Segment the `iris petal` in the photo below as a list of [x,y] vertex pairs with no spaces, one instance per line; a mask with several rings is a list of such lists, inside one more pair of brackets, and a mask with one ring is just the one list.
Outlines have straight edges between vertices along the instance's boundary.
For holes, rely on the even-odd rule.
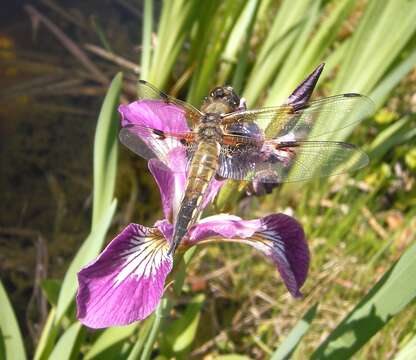
[[154,153],[167,165],[168,155],[171,150],[181,145],[179,140],[171,137],[167,137],[162,141],[159,137],[154,135],[152,131],[139,131],[135,132],[134,125],[147,127],[169,133],[181,133],[189,131],[185,116],[185,111],[181,108],[173,104],[163,102],[163,100],[141,100],[135,101],[127,105],[120,105],[118,110],[122,117],[121,122],[121,127],[131,127],[131,132],[140,138],[151,150]]
[[259,250],[273,261],[277,268],[289,292],[295,297],[301,296],[300,289],[306,279],[309,265],[309,252],[302,227],[296,220],[289,216],[284,214],[274,214],[255,220],[244,221],[235,216],[225,215],[219,215],[206,218],[198,223],[190,230],[188,238],[184,241],[184,245],[188,246],[211,241],[225,241],[243,243],[251,246]]
[[167,254],[169,247],[168,241],[164,237],[158,228],[149,228],[136,224],[129,224],[104,250],[96,260],[82,269],[78,274],[79,287],[77,297],[78,319],[85,325],[92,328],[127,325],[135,321],[144,319],[154,311],[158,304],[163,293],[165,280],[172,268],[173,258]]
[[172,172],[165,164],[160,161],[156,159],[151,159],[148,163],[148,167],[154,178],[158,186],[161,195],[162,207],[165,218],[171,220],[172,218],[172,208],[175,195],[175,178]]

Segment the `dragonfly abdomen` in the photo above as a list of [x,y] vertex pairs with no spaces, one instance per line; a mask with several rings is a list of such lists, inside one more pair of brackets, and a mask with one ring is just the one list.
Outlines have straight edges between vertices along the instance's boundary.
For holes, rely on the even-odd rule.
[[202,141],[195,152],[189,168],[188,177],[185,191],[176,220],[174,236],[170,251],[173,252],[179,244],[189,228],[197,221],[201,213],[201,204],[207,191],[209,185],[217,172],[220,147],[218,143],[214,141]]

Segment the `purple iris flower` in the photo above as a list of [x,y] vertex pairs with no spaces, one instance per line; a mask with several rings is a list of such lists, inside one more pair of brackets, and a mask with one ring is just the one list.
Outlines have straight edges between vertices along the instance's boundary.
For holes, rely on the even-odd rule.
[[[158,221],[151,227],[131,223],[116,236],[95,260],[83,268],[78,274],[79,287],[77,297],[78,319],[85,325],[92,328],[100,328],[124,325],[146,318],[156,309],[164,292],[166,279],[173,267],[173,258],[168,252],[174,229],[173,220],[176,214],[185,188],[186,174],[176,170],[186,168],[186,149],[174,140],[164,142],[164,148],[160,147],[160,142],[150,134],[142,133],[138,134],[142,140],[158,157],[149,160],[148,166],[160,190],[163,210],[165,219]],[[309,252],[302,227],[296,220],[286,214],[274,214],[253,220],[243,220],[239,217],[226,214],[222,214],[204,218],[191,227],[178,248],[178,253],[190,247],[210,242],[223,241],[249,245],[260,251],[274,263],[290,293],[295,297],[301,296],[300,289],[306,279],[309,263]],[[158,129],[167,133],[177,131],[188,131],[184,114],[179,107],[156,100],[140,100],[127,105],[122,105],[119,109],[122,116],[122,126],[143,125]],[[223,181],[214,181],[208,194],[203,203],[204,208],[212,201],[222,185]]]

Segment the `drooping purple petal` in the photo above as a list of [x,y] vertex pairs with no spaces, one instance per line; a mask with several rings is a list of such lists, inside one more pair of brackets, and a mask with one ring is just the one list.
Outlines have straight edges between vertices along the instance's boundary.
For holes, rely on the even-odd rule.
[[266,252],[273,260],[277,267],[289,291],[293,296],[298,297],[302,296],[299,290],[306,279],[309,267],[309,249],[307,245],[304,232],[302,226],[293,218],[284,214],[274,214],[262,218],[262,225],[266,228],[257,233],[259,241],[269,241],[270,248]]
[[169,136],[165,137],[159,135],[164,132],[169,133],[184,133],[189,131],[184,110],[176,105],[156,100],[139,100],[126,105],[120,105],[118,110],[121,115],[121,123],[122,129],[120,133],[120,139],[126,146],[139,155],[146,159],[150,159],[156,157],[165,162],[167,161],[166,157],[171,150],[179,146],[183,146],[178,139]]
[[167,254],[169,243],[163,236],[161,230],[166,231],[163,227],[164,223],[158,223],[156,228],[149,228],[136,224],[130,224],[108,245],[95,261],[83,268],[78,274],[79,287],[77,297],[78,319],[85,325],[92,328],[100,328],[125,325],[145,318],[153,312],[157,306],[163,293],[165,280],[172,268],[172,257]]
[[228,241],[242,243],[252,246],[261,251],[274,262],[277,267],[288,290],[295,297],[301,296],[300,289],[306,279],[309,265],[309,252],[302,227],[296,220],[289,216],[284,214],[274,214],[255,220],[242,220],[235,216],[225,215],[221,215],[205,218],[189,230],[189,237],[184,240],[184,245],[193,245],[207,241]]
[[207,217],[201,220],[189,230],[189,236],[182,241],[188,245],[194,245],[200,242],[214,237],[218,237],[230,239],[235,238],[250,238],[257,230],[261,228],[261,222],[259,219],[253,220],[243,220],[237,216],[226,214],[220,214]]

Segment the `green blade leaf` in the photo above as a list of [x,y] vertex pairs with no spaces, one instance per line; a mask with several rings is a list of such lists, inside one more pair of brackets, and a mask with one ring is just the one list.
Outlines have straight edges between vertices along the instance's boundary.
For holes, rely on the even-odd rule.
[[108,230],[116,208],[116,200],[113,199],[115,183],[117,163],[118,133],[118,121],[117,110],[122,82],[122,74],[118,73],[113,79],[103,102],[97,124],[94,143],[94,182],[92,227],[91,232],[78,251],[69,268],[65,275],[59,295],[57,306],[55,324],[59,323],[73,300],[77,289],[76,273],[85,265],[97,256],[103,246],[106,234]]
[[59,323],[74,299],[77,287],[77,280],[76,275],[79,270],[85,265],[96,257],[104,244],[105,237],[110,225],[115,212],[117,202],[115,199],[107,211],[107,212],[103,217],[101,223],[97,226],[97,230],[92,232],[81,246],[66,272],[59,296],[58,301],[55,322],[57,325]]
[[416,128],[412,127],[411,122],[411,117],[408,116],[396,121],[377,135],[377,136],[366,150],[368,154],[373,161],[380,158],[386,154],[389,150],[398,145],[409,141],[416,136]]
[[4,345],[4,351],[7,359],[26,359],[26,355],[24,346],[22,338],[20,331],[13,309],[9,300],[6,292],[1,281],[0,282],[0,326],[2,341]]
[[54,320],[56,311],[56,308],[53,307],[49,312],[48,317],[44,326],[42,332],[40,339],[37,345],[34,357],[34,360],[44,360],[48,359],[49,355],[52,351],[55,340],[58,334],[58,326],[54,324]]
[[128,326],[122,327],[107,328],[98,338],[86,354],[84,358],[86,360],[90,360],[94,358],[99,359],[101,354],[111,347],[123,341],[130,337],[135,331],[138,326],[138,323],[135,323]]
[[403,349],[401,349],[394,359],[395,360],[413,360],[416,356],[416,336],[412,336],[414,337],[407,343]]
[[56,307],[58,299],[61,286],[61,281],[60,281],[56,279],[44,279],[46,280],[42,281],[41,286],[43,292],[50,305]]
[[348,359],[354,354],[366,343],[393,317],[397,314],[416,297],[416,283],[414,280],[416,277],[416,244],[413,244],[389,270],[356,307],[335,329],[313,354],[311,359]]
[[289,95],[304,78],[309,73],[320,63],[326,51],[333,43],[345,19],[351,11],[355,0],[344,0],[334,3],[337,5],[325,20],[321,22],[320,26],[316,33],[303,51],[292,71],[284,74],[285,78],[280,77],[274,82],[269,95],[265,103],[266,106],[272,106],[280,103],[286,100]]
[[287,337],[273,354],[270,360],[284,360],[289,359],[302,339],[309,329],[313,320],[316,315],[318,303],[311,307],[299,322],[295,326],[288,335]]
[[142,48],[140,65],[141,67],[140,75],[141,79],[147,79],[149,73],[152,49],[151,38],[152,34],[153,20],[153,0],[145,0],[144,5],[144,15],[142,33]]
[[270,28],[267,36],[257,55],[253,68],[247,81],[247,85],[242,96],[246,98],[249,106],[255,103],[264,89],[269,85],[275,75],[288,52],[296,42],[300,33],[303,22],[306,20],[305,16],[311,5],[311,0],[284,0],[281,4]]
[[94,143],[94,177],[92,231],[94,230],[113,200],[115,184],[117,164],[118,138],[119,118],[117,113],[122,83],[122,74],[118,73],[112,81],[106,95],[101,108],[96,129]]
[[164,331],[160,346],[161,348],[162,354],[170,356],[176,355],[175,357],[181,356],[183,357],[190,347],[195,337],[200,317],[200,311],[205,299],[205,294],[199,294],[194,296],[192,300],[188,305],[184,313]]
[[81,323],[75,321],[64,333],[60,338],[53,350],[49,358],[51,360],[67,360],[74,359],[78,358],[79,354],[79,349],[81,337],[83,336],[82,327]]
[[414,2],[405,0],[393,0],[385,1],[371,0],[361,21],[357,30],[354,34],[348,50],[346,54],[345,59],[341,64],[339,74],[334,85],[334,91],[337,92],[353,91],[368,94],[379,81],[386,71],[394,62],[397,57],[416,31],[416,23],[414,20],[416,16],[416,9]]
[[128,360],[135,360],[139,359],[142,350],[146,340],[151,330],[155,317],[156,316],[152,315],[140,323],[140,329],[135,343],[127,359]]

